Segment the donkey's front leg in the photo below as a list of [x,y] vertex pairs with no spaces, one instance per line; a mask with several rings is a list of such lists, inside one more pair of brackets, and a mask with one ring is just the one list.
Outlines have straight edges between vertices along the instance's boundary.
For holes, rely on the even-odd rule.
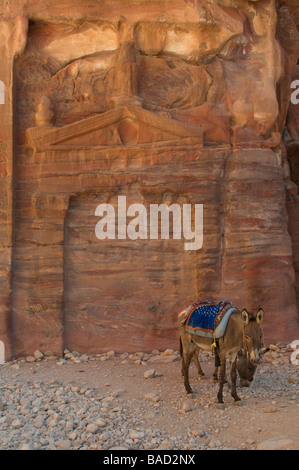
[[198,375],[203,377],[204,376],[205,376],[204,372],[202,370],[199,360],[198,356],[199,352],[197,348],[195,352],[193,355],[193,359],[198,372]]
[[237,356],[234,361],[231,364],[231,394],[235,401],[240,401],[240,399],[238,395],[237,396],[236,383],[237,374],[236,372]]
[[226,359],[225,357],[220,359],[220,364],[219,383],[219,389],[217,397],[218,399],[218,403],[223,403],[223,386],[225,382],[225,375],[226,363]]

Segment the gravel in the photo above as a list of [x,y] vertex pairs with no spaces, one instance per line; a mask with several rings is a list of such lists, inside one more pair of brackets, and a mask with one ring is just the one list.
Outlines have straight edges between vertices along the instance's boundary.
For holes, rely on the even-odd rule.
[[213,357],[201,351],[201,361],[207,377],[198,381],[194,365],[190,370],[190,381],[196,393],[190,397],[185,394],[180,370],[179,353],[173,350],[133,353],[116,354],[113,350],[105,354],[89,355],[66,350],[62,359],[50,352],[35,351],[33,355],[0,365],[0,449],[36,450],[119,449],[158,450],[195,449],[209,450],[224,449],[298,449],[298,396],[299,368],[290,363],[290,349],[286,346],[273,344],[270,352],[265,355],[251,390],[238,388],[242,401],[234,404],[227,385],[224,398],[225,404],[216,403],[217,384],[212,380]]

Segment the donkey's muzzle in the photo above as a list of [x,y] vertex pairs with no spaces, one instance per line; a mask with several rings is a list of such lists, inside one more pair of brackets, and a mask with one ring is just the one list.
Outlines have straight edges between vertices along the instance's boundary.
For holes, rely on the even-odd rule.
[[258,365],[261,358],[259,355],[258,357],[254,357],[252,358],[251,356],[250,361],[254,366],[257,366]]

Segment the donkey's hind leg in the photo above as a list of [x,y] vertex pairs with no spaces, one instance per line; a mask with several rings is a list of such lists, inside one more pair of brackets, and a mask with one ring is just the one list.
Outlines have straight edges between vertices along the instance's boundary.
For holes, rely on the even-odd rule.
[[192,392],[192,391],[189,380],[189,366],[192,358],[192,354],[188,353],[190,354],[183,355],[182,360],[182,368],[184,380],[184,384],[187,394],[191,394]]
[[189,340],[184,343],[184,341],[181,342],[182,350],[181,348],[182,368],[182,374],[184,378],[184,384],[187,394],[193,393],[192,392],[192,391],[189,380],[189,369],[190,363],[194,354],[195,350],[197,347],[193,342]]

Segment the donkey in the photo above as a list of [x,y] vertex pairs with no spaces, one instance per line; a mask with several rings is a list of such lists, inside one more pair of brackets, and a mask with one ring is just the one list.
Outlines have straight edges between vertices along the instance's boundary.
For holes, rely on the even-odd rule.
[[[244,308],[241,312],[237,310],[231,314],[227,324],[225,333],[223,337],[219,338],[218,343],[217,352],[220,362],[219,387],[217,398],[219,403],[223,403],[223,387],[225,380],[226,359],[229,358],[231,368],[230,372],[231,378],[231,394],[235,401],[239,401],[240,399],[237,394],[236,387],[236,365],[237,355],[242,346],[246,352],[248,360],[255,366],[259,363],[260,351],[263,345],[263,333],[260,325],[264,316],[263,310],[259,309],[256,315],[249,313]],[[178,323],[180,335],[180,340],[182,363],[182,372],[184,379],[184,384],[187,394],[193,393],[189,381],[189,366],[195,352],[198,348],[211,350],[211,338],[203,337],[197,335],[186,330],[182,324],[185,314],[183,311],[178,318]],[[202,373],[200,365],[199,366]]]

